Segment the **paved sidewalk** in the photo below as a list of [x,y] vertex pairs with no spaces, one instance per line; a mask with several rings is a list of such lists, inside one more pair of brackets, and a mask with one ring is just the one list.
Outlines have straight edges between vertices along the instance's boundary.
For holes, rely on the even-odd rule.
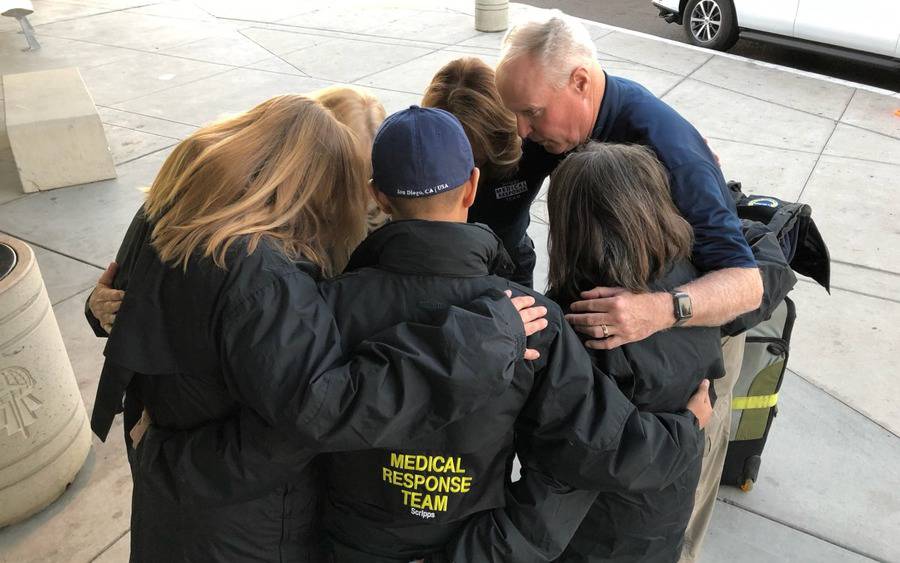
[[[900,402],[895,399],[900,379],[900,328],[900,230],[896,194],[900,179],[900,96],[773,67],[593,23],[590,27],[606,71],[641,82],[692,121],[719,155],[727,177],[743,180],[746,191],[809,202],[834,258],[832,295],[806,280],[793,291],[799,316],[780,408],[755,489],[747,494],[731,489],[722,491],[703,561],[765,562],[900,561]],[[44,49],[29,54],[13,20],[0,17],[0,75],[78,65],[98,107],[117,163],[118,179],[24,196],[20,190],[0,113],[0,230],[33,244],[86,405],[92,407],[104,343],[93,336],[83,319],[82,305],[99,273],[112,258],[143,193],[173,145],[198,126],[224,113],[241,111],[275,94],[308,91],[337,82],[369,86],[390,112],[417,102],[434,71],[454,58],[471,54],[495,63],[501,35],[475,32],[472,1],[430,0],[295,2],[264,1],[36,0],[32,22]],[[127,561],[131,484],[119,427],[106,445],[96,440],[87,462],[68,492],[50,507],[24,523],[0,530],[0,562],[48,561],[117,563]],[[546,207],[542,199],[534,206],[531,233],[539,249],[546,249]],[[539,250],[538,285],[546,278],[546,252]],[[513,4],[513,16],[529,9]]]

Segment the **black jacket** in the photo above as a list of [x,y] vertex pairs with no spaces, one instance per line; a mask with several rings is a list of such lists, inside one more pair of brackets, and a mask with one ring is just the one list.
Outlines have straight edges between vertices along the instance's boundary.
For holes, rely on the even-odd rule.
[[[108,342],[92,420],[93,431],[104,440],[116,413],[125,409],[126,431],[146,407],[155,423],[136,450],[128,446],[134,481],[131,561],[318,561],[315,511],[318,489],[308,463],[318,450],[393,446],[427,435],[468,414],[511,383],[514,361],[522,356],[524,341],[519,316],[503,295],[495,294],[419,319],[420,323],[391,326],[354,347],[348,363],[332,313],[320,297],[312,264],[292,262],[265,239],[249,256],[245,243],[235,244],[227,259],[227,271],[217,267],[208,259],[192,259],[185,270],[162,264],[149,242],[150,226],[140,211],[131,225],[118,257],[120,269],[115,285],[127,291]],[[432,394],[454,398],[433,408],[414,399]],[[273,427],[287,431],[282,442]]]
[[[532,295],[549,308],[549,327],[531,338],[528,346],[542,351],[540,360],[517,363],[513,384],[492,394],[482,407],[430,437],[407,441],[400,447],[328,455],[324,473],[329,484],[323,526],[334,541],[362,552],[352,560],[365,560],[365,556],[407,559],[432,555],[449,541],[448,551],[456,561],[525,561],[527,554],[564,547],[578,522],[546,510],[543,521],[529,521],[511,513],[528,504],[517,491],[508,510],[504,490],[513,453],[518,450],[527,480],[537,480],[566,494],[565,484],[583,489],[618,488],[633,490],[658,489],[676,480],[699,457],[702,439],[692,414],[641,415],[605,374],[595,372],[580,341],[568,325],[558,307],[544,297],[493,274],[509,261],[498,237],[481,225],[424,221],[398,221],[381,228],[362,243],[352,257],[346,273],[326,285],[322,293],[333,309],[345,348],[352,349],[369,336],[402,321],[417,322],[438,310],[465,302],[487,290],[508,288]],[[443,394],[418,397],[423,403],[438,406],[453,399]],[[538,546],[509,546],[515,534],[537,539]],[[593,496],[583,496],[579,501],[588,506]],[[542,531],[509,528],[536,527]]]
[[[609,490],[600,493],[560,561],[568,563],[593,562],[673,563],[679,559],[685,529],[692,511],[694,495],[700,472],[701,459],[697,458],[679,477],[660,490],[650,491]],[[682,410],[703,379],[715,380],[725,375],[721,351],[720,329],[716,327],[681,327],[658,332],[643,340],[627,344],[612,350],[593,350],[591,354],[594,364],[615,379],[623,393],[641,410],[647,412],[677,412]],[[651,284],[652,291],[668,291],[690,282],[699,274],[690,262],[685,260],[674,265],[663,278]],[[567,308],[569,303],[560,303]]]
[[489,176],[489,172],[483,170],[474,202],[469,211],[468,222],[473,223],[483,223],[490,227],[502,242],[514,265],[513,271],[504,277],[530,288],[533,286],[533,271],[536,264],[536,257],[533,241],[528,237],[527,232],[531,219],[530,208],[539,193],[545,179],[557,164],[559,158],[537,151],[533,145],[527,153],[523,155],[515,172],[503,178],[496,178]]

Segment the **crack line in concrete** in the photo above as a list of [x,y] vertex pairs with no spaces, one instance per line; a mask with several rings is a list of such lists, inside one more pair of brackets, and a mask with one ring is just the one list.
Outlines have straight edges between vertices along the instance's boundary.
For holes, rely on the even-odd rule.
[[[821,156],[857,161],[861,162],[885,165],[892,166],[900,166],[900,163],[884,161],[875,159],[871,159],[828,153],[823,152]],[[875,133],[875,132],[860,128],[871,133]]]
[[[811,116],[832,121],[840,121],[840,117],[836,120],[833,118],[826,115],[814,113],[806,110],[788,105],[784,103],[768,99],[761,98],[733,88],[695,78],[695,80],[709,86],[715,87],[733,93],[739,94],[755,100],[776,105],[776,106],[795,111]],[[849,99],[852,99],[852,94]]]
[[843,261],[835,259],[831,259],[831,262],[854,267],[865,269],[871,271],[900,277],[900,272],[882,269],[870,266]]
[[180,143],[180,141],[176,140],[178,142],[172,143],[166,146],[149,152],[144,154],[121,162],[116,164],[115,166],[121,166],[135,161],[168,149]]
[[[70,22],[113,13],[129,11],[130,10],[155,5],[155,3],[149,3],[137,6],[133,6],[125,8],[111,9],[106,11],[67,18],[45,22],[33,26],[37,32],[38,27],[54,24]],[[145,14],[137,14],[141,16]]]
[[120,535],[114,540],[105,547],[94,557],[91,560],[92,563],[98,559],[114,545],[123,538],[130,532],[130,528],[128,528]]
[[[450,46],[445,46],[425,53],[403,62],[368,74],[358,78],[351,83],[354,84],[358,84],[362,80],[387,71],[393,70],[403,65],[416,61],[432,54],[434,54],[444,50]],[[379,86],[371,85],[376,88]],[[368,86],[367,84],[362,86]]]
[[[145,53],[156,54],[161,54],[160,50],[151,50],[144,48],[108,44],[81,38],[82,37],[69,37],[62,35],[55,35],[52,33],[44,33],[43,36],[52,38],[85,43],[93,45]],[[165,49],[173,49],[185,46],[209,38],[221,37],[217,35],[209,35],[198,39],[196,36],[184,41],[165,46]],[[84,68],[94,68],[115,62],[115,60]]]
[[671,92],[690,78],[690,77],[713,59],[713,55],[709,55],[711,56],[689,73],[685,75],[675,84],[665,91],[665,92],[658,96],[658,99],[663,100],[663,98]]
[[797,201],[800,201],[812,178],[821,160],[825,150],[830,142],[837,128],[859,89],[856,89],[847,101],[845,107],[838,118],[834,123],[832,130],[822,147],[814,164],[800,192],[797,197]]
[[[143,98],[156,95],[176,88],[196,83],[208,79],[220,76],[241,69],[241,67],[237,67],[225,65],[218,65],[221,66],[226,66],[226,70],[181,83],[168,86],[164,88],[147,93],[143,93],[140,95],[130,98],[114,102],[114,104],[122,104]],[[120,109],[114,105],[106,106],[115,109]]]
[[841,398],[819,384],[815,381],[803,375],[792,368],[787,368],[787,371],[793,374],[817,389],[824,393],[873,424],[896,438],[900,439],[900,435],[885,426],[865,413],[861,411]]
[[[829,157],[851,160],[862,162],[880,164],[894,166],[898,166],[898,163],[885,161],[874,159],[869,159],[858,157],[827,153],[821,153],[814,151],[781,147],[759,143],[750,142],[739,140],[713,136],[708,136],[707,138],[721,141],[777,150],[787,152],[791,152],[809,155],[819,155]],[[876,133],[863,128],[858,127],[856,128],[872,133]],[[845,123],[838,123],[845,125],[850,125]],[[893,138],[889,137],[888,138],[893,140]]]
[[[364,34],[356,34],[348,32],[335,32],[328,30],[313,28],[304,28],[303,31],[297,31],[274,28],[260,27],[248,27],[238,31],[254,30],[271,31],[294,35],[318,37],[336,40],[344,40],[400,47],[408,47],[430,49],[438,49],[448,47],[448,45],[426,41],[422,41],[425,45],[412,44],[419,42],[397,38],[377,36]],[[308,45],[290,51],[283,54],[291,54],[314,46],[316,45]],[[312,33],[317,30],[321,33]],[[334,33],[340,33],[338,36]]]
[[110,126],[128,130],[165,139],[168,139],[176,141],[180,141],[181,139],[167,135],[163,135],[142,130],[127,126],[120,125],[115,123],[111,123],[101,120],[102,124]]
[[[238,33],[270,54],[296,70],[304,76],[309,77],[309,74],[292,63],[283,58],[282,56],[272,51],[267,47],[254,39],[246,35],[243,30],[238,30]],[[303,48],[296,49],[296,51],[302,50]],[[292,51],[284,54],[289,54],[295,51]],[[249,63],[252,64],[258,64],[259,60],[257,63]],[[259,70],[258,68],[253,70]]]
[[[442,48],[454,45],[453,43],[447,43],[435,41],[411,39],[400,37],[370,34],[363,32],[355,32],[329,28],[302,26],[277,22],[272,22],[252,20],[244,20],[233,18],[218,18],[233,21],[243,21],[248,23],[275,27],[257,28],[291,33],[291,30],[302,30],[293,33],[307,33],[315,31],[324,33],[370,37],[375,39],[401,41],[407,43],[423,43],[436,46]],[[467,41],[475,36],[462,40]],[[402,46],[405,44],[396,43]]]
[[788,152],[792,152],[809,155],[819,155],[819,152],[807,150],[782,147],[760,143],[751,142],[714,136],[710,136],[707,138],[711,139],[741,144],[763,148],[773,149]]
[[10,200],[0,203],[0,207],[19,200],[25,198],[25,197],[30,194],[24,193],[22,193]]
[[[883,300],[900,304],[900,298],[896,298],[881,296],[843,287],[832,285],[830,289],[834,289],[862,296]],[[798,279],[799,282],[815,286],[819,286],[818,281],[803,279]]]
[[872,560],[887,563],[887,561],[842,543],[836,540],[832,540],[822,535],[790,523],[773,516],[765,514],[752,508],[739,504],[735,501],[722,497],[716,498],[725,504],[747,512],[814,538],[844,550]]
[[[196,128],[198,125],[190,123],[181,122],[166,118],[144,114],[130,110],[126,110],[114,107],[113,106],[97,105],[98,108],[108,109],[124,113],[128,113],[134,115],[175,124]],[[114,123],[111,125],[118,125]]]
[[16,238],[28,244],[62,256],[83,264],[97,268],[102,271],[106,269],[106,266],[100,266],[83,259],[70,255],[58,250],[53,249],[43,244],[35,242],[8,231],[0,231],[0,233]]

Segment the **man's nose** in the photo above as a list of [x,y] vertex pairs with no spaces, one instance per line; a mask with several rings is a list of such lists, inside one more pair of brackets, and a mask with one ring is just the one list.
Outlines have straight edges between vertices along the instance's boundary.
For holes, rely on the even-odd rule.
[[519,136],[523,139],[527,138],[532,131],[532,129],[527,119],[525,119],[519,116],[516,116],[517,126],[517,132]]

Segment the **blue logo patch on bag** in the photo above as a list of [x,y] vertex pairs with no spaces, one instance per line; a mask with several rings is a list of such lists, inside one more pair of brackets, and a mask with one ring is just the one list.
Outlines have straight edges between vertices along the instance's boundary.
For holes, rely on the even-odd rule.
[[756,198],[750,198],[747,202],[747,206],[763,206],[770,207],[774,208],[779,206],[779,202],[773,198],[763,197],[758,197]]

